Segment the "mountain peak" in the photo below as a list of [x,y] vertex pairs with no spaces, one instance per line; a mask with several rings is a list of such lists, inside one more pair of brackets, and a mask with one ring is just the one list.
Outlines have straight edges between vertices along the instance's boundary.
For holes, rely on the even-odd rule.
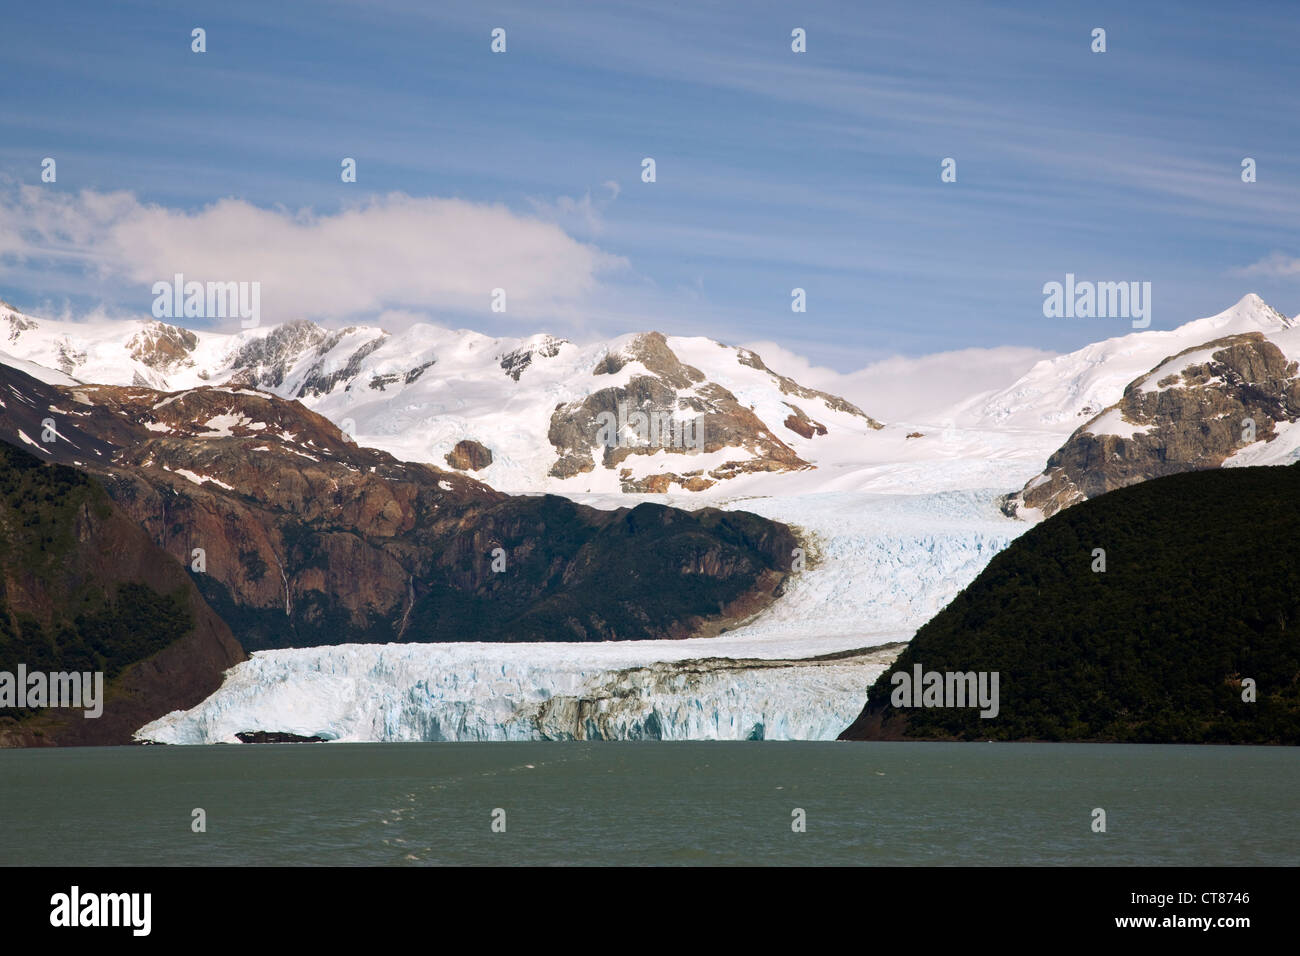
[[[1258,295],[1252,292],[1245,295],[1236,303],[1228,309],[1214,316],[1195,321],[1209,323],[1216,323],[1220,326],[1231,324],[1253,327],[1249,328],[1242,327],[1241,331],[1256,330],[1266,332],[1285,330],[1295,326],[1295,320],[1286,316],[1271,306]],[[1196,322],[1186,323],[1185,327],[1195,327]]]

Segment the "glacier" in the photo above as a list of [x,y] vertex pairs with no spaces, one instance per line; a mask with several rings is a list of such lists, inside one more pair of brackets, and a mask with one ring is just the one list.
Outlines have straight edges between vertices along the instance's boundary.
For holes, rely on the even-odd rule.
[[865,689],[893,660],[897,647],[871,649],[845,658],[789,661],[735,660],[720,658],[632,663],[639,656],[619,647],[621,661],[581,644],[502,645],[474,644],[353,645],[259,652],[233,670],[221,690],[190,711],[175,711],[139,729],[136,739],[171,744],[236,742],[238,732],[267,730],[341,741],[643,740],[833,739],[861,710]]
[[519,644],[474,643],[347,645],[259,652],[229,671],[222,687],[198,706],[166,715],[138,730],[137,739],[170,744],[236,743],[239,732],[267,731],[343,741],[469,741],[561,739],[834,740],[861,710],[870,684],[893,662],[903,642],[1029,525],[1000,513],[995,489],[906,495],[848,491],[728,499],[720,503],[797,524],[810,547],[808,570],[791,576],[780,599],[752,620],[717,637],[673,641]]

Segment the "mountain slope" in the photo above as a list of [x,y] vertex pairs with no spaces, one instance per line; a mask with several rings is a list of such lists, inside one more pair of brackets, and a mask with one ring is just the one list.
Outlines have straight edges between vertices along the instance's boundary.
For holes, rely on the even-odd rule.
[[34,318],[0,306],[0,349],[17,359],[38,364],[82,382],[174,390],[213,384],[252,386],[298,400],[336,422],[359,441],[407,460],[443,462],[461,441],[481,445],[492,458],[477,477],[502,490],[580,492],[702,490],[742,474],[807,470],[836,439],[861,440],[882,426],[846,400],[801,385],[769,369],[755,353],[704,339],[669,337],[651,332],[584,347],[547,335],[496,339],[471,332],[418,324],[396,335],[368,326],[329,331],[303,320],[231,334],[192,331],[154,321],[61,322]]
[[[972,584],[920,630],[892,668],[874,683],[860,717],[841,735],[845,739],[931,738],[1300,744],[1300,466],[1217,470],[1171,476],[1118,490],[1071,507],[1029,530],[990,562]],[[998,672],[1000,711],[990,719],[967,707],[893,707],[894,674],[909,674],[918,663],[925,672]],[[1242,701],[1244,679],[1256,681],[1258,702]],[[1096,548],[1104,549],[1105,571],[1095,573]]]
[[1100,341],[1070,353],[1039,362],[1017,381],[993,393],[976,396],[956,406],[948,415],[961,427],[1006,430],[1042,430],[1059,432],[1063,438],[1119,400],[1128,384],[1148,373],[1165,358],[1203,344],[1237,334],[1256,332],[1269,336],[1295,328],[1297,322],[1282,315],[1254,294],[1248,294],[1227,310],[1209,317],[1190,321],[1174,329],[1142,331]]
[[0,437],[51,460],[86,468],[100,478],[118,506],[142,525],[162,548],[193,568],[195,583],[248,648],[309,646],[356,641],[580,641],[707,636],[747,618],[770,602],[788,574],[796,541],[787,526],[751,514],[707,509],[691,513],[653,504],[602,512],[555,496],[510,497],[469,478],[355,445],[328,420],[295,403],[252,388],[207,386],[169,395],[141,387],[51,386],[0,365]]
[[145,532],[113,505],[103,490],[83,473],[62,465],[46,465],[11,445],[0,443],[0,670],[14,675],[22,664],[28,672],[104,672],[106,702],[99,718],[86,718],[82,709],[0,709],[0,746],[126,744],[140,725],[175,710],[193,707],[220,686],[223,672],[245,657],[223,622],[207,606],[178,563],[152,544]]
[[1042,475],[1030,481],[1009,506],[1035,509],[1046,515],[1110,490],[1165,475],[1220,466],[1245,450],[1253,462],[1261,464],[1295,450],[1294,436],[1271,449],[1253,447],[1272,443],[1300,417],[1300,364],[1290,359],[1279,343],[1300,355],[1300,329],[1268,338],[1257,332],[1236,334],[1183,350],[1128,385],[1122,398],[1079,429],[1049,459]]

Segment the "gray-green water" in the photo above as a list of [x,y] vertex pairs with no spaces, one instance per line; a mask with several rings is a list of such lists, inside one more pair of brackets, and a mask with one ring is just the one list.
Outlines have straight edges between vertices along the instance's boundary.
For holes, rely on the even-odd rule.
[[[644,743],[320,744],[0,751],[0,863],[62,865],[143,864],[1090,864],[1300,864],[1300,749],[1286,748],[1010,744]],[[207,833],[191,832],[191,810],[202,807],[207,813]],[[1107,833],[1091,831],[1093,808],[1107,811]],[[806,811],[806,832],[792,832],[793,809]],[[495,808],[504,808],[506,831],[491,832]]]

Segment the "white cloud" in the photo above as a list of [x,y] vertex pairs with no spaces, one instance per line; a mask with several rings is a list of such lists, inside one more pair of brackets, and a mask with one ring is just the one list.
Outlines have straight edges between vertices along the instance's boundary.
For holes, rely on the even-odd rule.
[[59,193],[34,186],[0,197],[0,254],[26,261],[77,262],[100,277],[141,284],[141,312],[149,309],[151,284],[182,272],[189,281],[260,281],[263,315],[272,321],[301,316],[327,320],[388,309],[488,311],[493,288],[506,289],[508,316],[532,320],[566,312],[597,288],[600,274],[626,266],[625,261],[570,236],[557,224],[517,214],[501,205],[394,194],[370,198],[332,213],[261,208],[239,199],[224,199],[192,212],[143,203],[130,193]]
[[1232,270],[1233,275],[1249,277],[1254,276],[1259,276],[1271,278],[1288,278],[1300,276],[1300,257],[1288,256],[1280,252],[1273,252],[1268,256],[1250,265]]
[[987,391],[1008,386],[1042,359],[1054,357],[1055,353],[1027,347],[1013,346],[962,349],[916,357],[896,356],[873,362],[858,371],[843,373],[812,364],[809,360],[771,341],[751,343],[744,346],[758,353],[769,367],[805,385],[848,398],[869,415],[886,422],[903,421],[924,422],[947,411],[958,402]]
[[602,184],[608,195],[604,198],[593,198],[590,189],[580,197],[558,196],[554,201],[528,196],[528,201],[539,217],[574,232],[598,235],[604,231],[604,211],[618,196],[621,190],[617,182],[610,180]]

